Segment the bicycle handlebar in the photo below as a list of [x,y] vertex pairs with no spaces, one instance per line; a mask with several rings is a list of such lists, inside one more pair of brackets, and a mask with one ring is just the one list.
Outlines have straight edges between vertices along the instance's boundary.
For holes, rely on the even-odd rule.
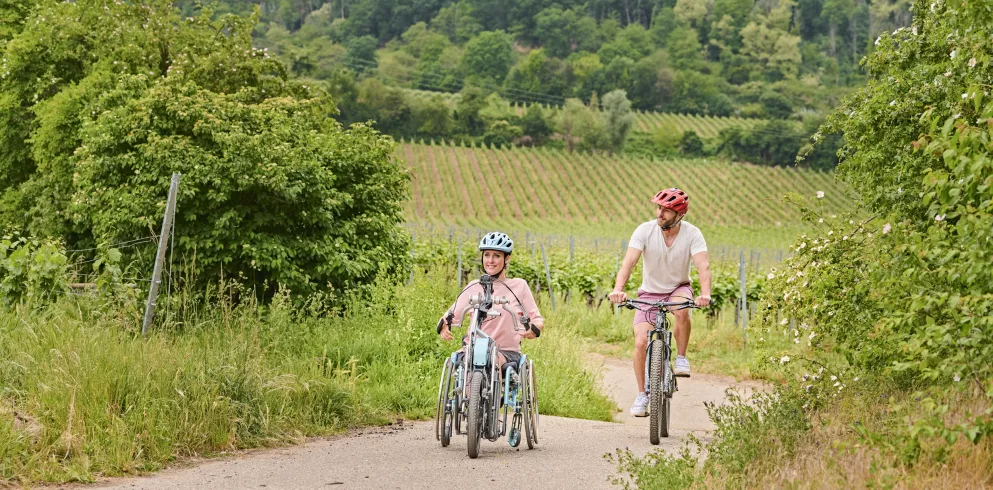
[[[663,301],[655,302],[649,302],[645,301],[628,299],[621,303],[618,303],[618,306],[630,309],[646,310],[649,309],[657,309],[667,311],[674,311],[689,308],[700,308],[691,300],[672,302]],[[649,308],[642,308],[637,305],[643,305]]]

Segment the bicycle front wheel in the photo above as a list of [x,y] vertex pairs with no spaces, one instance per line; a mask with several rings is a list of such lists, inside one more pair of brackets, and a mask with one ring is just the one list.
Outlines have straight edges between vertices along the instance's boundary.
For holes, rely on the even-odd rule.
[[658,340],[652,340],[649,345],[649,388],[650,441],[652,445],[658,445],[660,442],[660,436],[663,417],[663,404],[667,401],[663,393],[662,384],[662,374],[664,362],[664,345],[662,341]]

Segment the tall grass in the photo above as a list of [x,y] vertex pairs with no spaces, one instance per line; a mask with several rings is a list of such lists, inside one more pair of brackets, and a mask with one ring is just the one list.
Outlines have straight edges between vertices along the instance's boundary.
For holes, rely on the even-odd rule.
[[[458,345],[439,341],[433,326],[457,292],[452,284],[426,276],[407,287],[378,286],[371,300],[353,304],[345,314],[323,315],[295,309],[280,296],[267,307],[250,304],[237,305],[220,299],[188,309],[183,321],[158,325],[148,337],[141,338],[135,305],[111,305],[97,298],[65,298],[46,308],[19,307],[0,311],[0,482],[91,481],[99,475],[117,475],[158,469],[179,457],[211,454],[223,450],[288,444],[306,437],[332,434],[354,426],[385,423],[398,417],[423,418],[433,413],[441,360]],[[611,404],[596,390],[593,375],[584,370],[582,345],[563,328],[528,344],[527,349],[537,359],[541,407],[544,413],[609,420]]]

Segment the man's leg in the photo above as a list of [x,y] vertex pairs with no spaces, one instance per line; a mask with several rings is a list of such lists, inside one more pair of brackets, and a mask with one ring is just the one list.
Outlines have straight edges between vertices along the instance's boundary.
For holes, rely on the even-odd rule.
[[648,341],[648,333],[654,326],[649,323],[639,323],[634,325],[635,341],[633,360],[633,366],[635,374],[637,386],[637,392],[641,393],[645,391],[645,370]]
[[648,398],[645,394],[645,371],[646,351],[648,343],[648,332],[653,327],[651,323],[641,322],[634,325],[635,343],[633,362],[637,386],[637,396],[630,410],[631,415],[638,417],[643,417],[647,415],[648,402]]
[[[691,330],[690,309],[680,309],[673,312],[675,326],[673,331],[676,345],[677,355],[675,359],[674,374],[681,377],[690,377],[690,367],[688,359],[686,357]],[[670,301],[686,299],[692,299],[693,295],[691,289],[687,287],[681,287],[672,293]]]
[[691,329],[691,323],[689,309],[684,309],[673,312],[675,319],[674,338],[675,336],[677,351],[677,355],[682,356],[686,355]]

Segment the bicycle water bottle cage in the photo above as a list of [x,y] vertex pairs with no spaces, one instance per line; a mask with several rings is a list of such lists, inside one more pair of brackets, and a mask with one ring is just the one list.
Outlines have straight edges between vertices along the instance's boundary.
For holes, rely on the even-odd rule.
[[489,362],[489,347],[490,339],[483,337],[477,337],[474,342],[472,349],[473,351],[473,355],[472,359],[474,367],[485,367]]

